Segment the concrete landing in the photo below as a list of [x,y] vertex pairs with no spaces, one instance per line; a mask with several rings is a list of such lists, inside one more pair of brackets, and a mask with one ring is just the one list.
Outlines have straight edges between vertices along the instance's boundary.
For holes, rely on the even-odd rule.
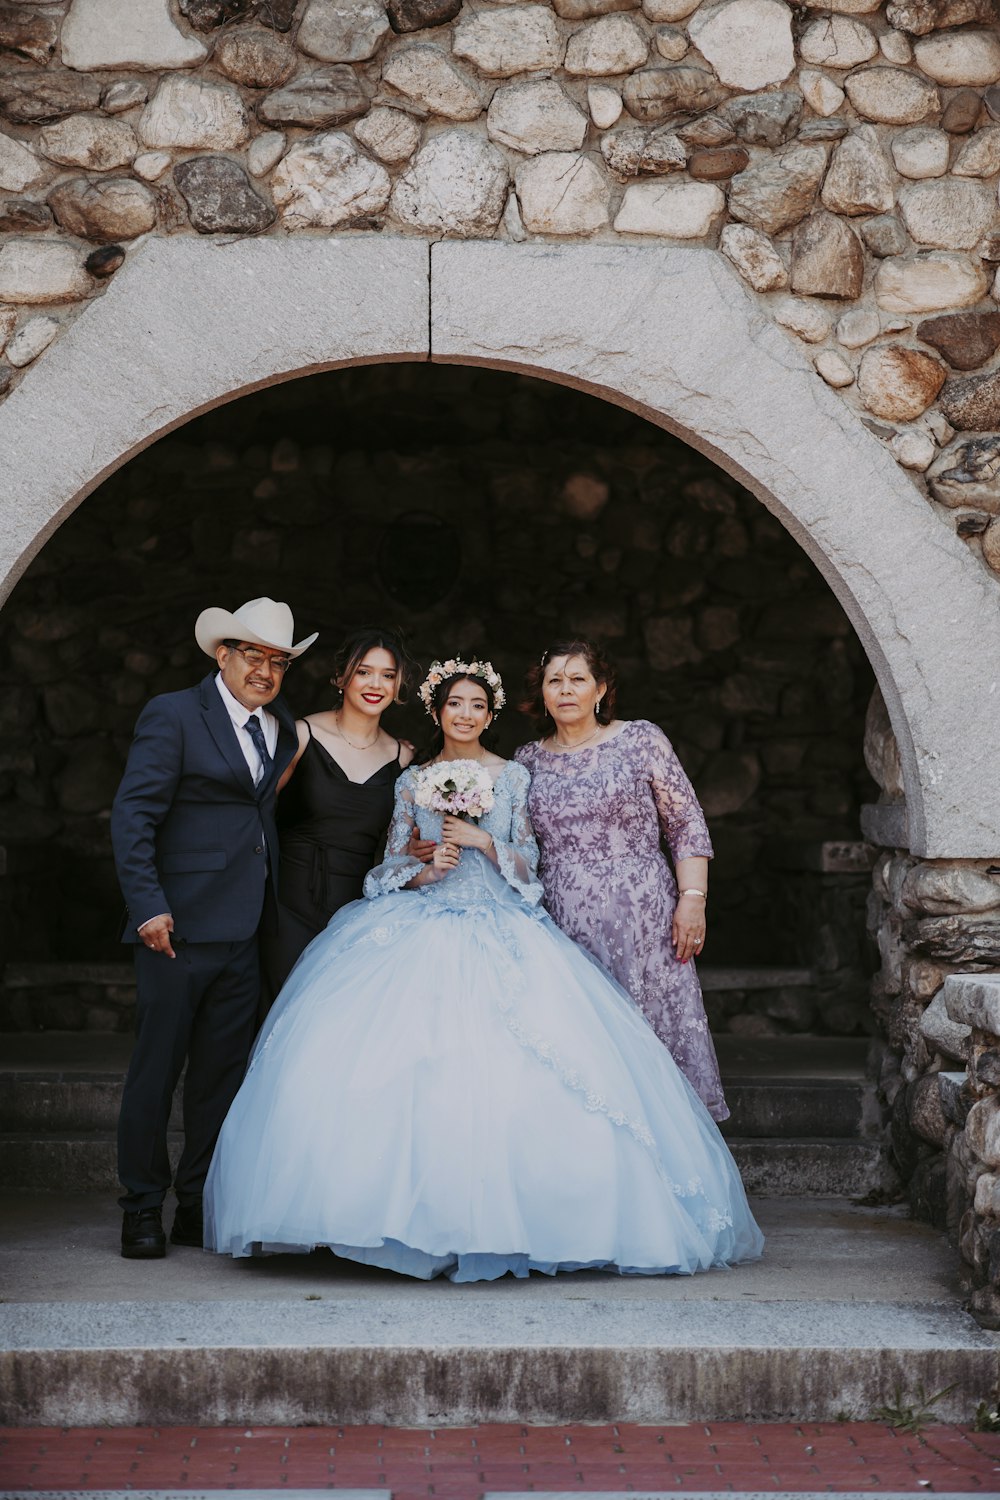
[[896,1209],[865,1209],[841,1200],[761,1200],[755,1206],[769,1245],[759,1265],[687,1278],[621,1278],[594,1273],[460,1286],[418,1283],[337,1260],[328,1253],[237,1262],[175,1247],[163,1263],[126,1262],[117,1255],[118,1215],[108,1199],[35,1196],[0,1200],[7,1235],[0,1259],[0,1425],[387,1423],[394,1426],[459,1425],[480,1422],[659,1422],[868,1418],[873,1408],[955,1387],[932,1408],[939,1420],[966,1420],[995,1392],[1000,1365],[1000,1335],[982,1331],[962,1309],[952,1252],[943,1237]]

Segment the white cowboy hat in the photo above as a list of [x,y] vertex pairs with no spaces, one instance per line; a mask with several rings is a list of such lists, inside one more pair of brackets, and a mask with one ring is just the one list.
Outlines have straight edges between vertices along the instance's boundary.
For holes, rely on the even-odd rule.
[[218,646],[229,640],[256,644],[286,653],[291,658],[299,657],[317,638],[318,632],[293,645],[294,621],[289,605],[264,597],[244,603],[233,613],[219,607],[213,607],[203,610],[195,623],[195,637],[198,645],[210,657],[215,657]]

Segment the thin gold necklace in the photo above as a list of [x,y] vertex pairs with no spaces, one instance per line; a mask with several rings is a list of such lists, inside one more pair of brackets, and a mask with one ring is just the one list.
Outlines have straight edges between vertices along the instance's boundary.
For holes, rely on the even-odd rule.
[[599,722],[590,735],[576,742],[568,743],[560,741],[557,733],[552,736],[554,743],[562,748],[574,749],[586,744],[595,738],[603,727]]
[[380,729],[377,725],[374,737],[369,741],[359,745],[354,742],[343,732],[339,722],[339,713],[335,713],[334,718],[335,721],[334,726],[335,733],[354,749],[359,750],[370,748],[377,742],[380,734]]

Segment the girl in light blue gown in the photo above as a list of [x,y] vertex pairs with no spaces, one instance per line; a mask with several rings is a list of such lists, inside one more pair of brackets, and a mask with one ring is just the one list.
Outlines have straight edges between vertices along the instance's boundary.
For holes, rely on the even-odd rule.
[[[417,805],[418,767],[399,777],[385,861],[365,878],[365,898],[343,907],[302,955],[268,1017],[218,1141],[205,1192],[205,1246],[236,1257],[328,1247],[340,1256],[425,1279],[443,1274],[458,1282],[598,1267],[627,1274],[683,1274],[755,1260],[764,1247],[734,1161],[707,1111],[633,1002],[599,964],[561,933],[545,912],[536,872],[538,853],[527,812],[528,772],[485,751],[479,739],[503,701],[499,678],[487,662],[450,662],[433,667],[420,693],[443,733],[437,760],[478,760],[493,780],[494,806],[475,823]],[[413,832],[437,845],[427,866],[406,852]]]

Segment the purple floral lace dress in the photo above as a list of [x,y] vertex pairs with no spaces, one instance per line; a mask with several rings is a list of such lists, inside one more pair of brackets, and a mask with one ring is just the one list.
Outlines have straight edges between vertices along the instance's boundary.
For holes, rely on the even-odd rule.
[[713,854],[707,825],[693,789],[663,731],[648,721],[634,720],[600,744],[568,754],[548,751],[535,742],[520,748],[515,757],[530,773],[529,811],[541,850],[540,872],[548,910],[561,929],[598,959],[633,997],[717,1122],[729,1117],[694,962],[679,963],[671,941],[671,926],[678,893],[673,873],[660,848],[661,829],[674,860]]

